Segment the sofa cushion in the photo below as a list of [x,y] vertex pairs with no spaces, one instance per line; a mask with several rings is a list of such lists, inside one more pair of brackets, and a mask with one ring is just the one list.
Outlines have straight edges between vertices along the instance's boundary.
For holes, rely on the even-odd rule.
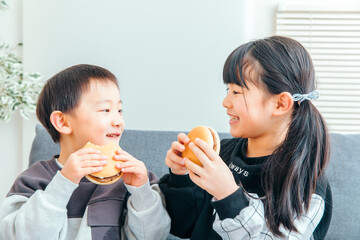
[[360,225],[358,220],[360,215],[360,191],[360,134],[331,134],[331,157],[329,165],[327,169],[327,175],[329,179],[332,190],[333,200],[333,212],[330,227],[326,239],[359,239],[360,233]]
[[55,144],[49,134],[43,126],[39,124],[37,124],[35,130],[36,134],[34,140],[33,140],[31,149],[29,157],[29,167],[33,164],[38,161],[45,160],[50,160],[55,154],[59,154],[60,152],[60,148],[59,144]]

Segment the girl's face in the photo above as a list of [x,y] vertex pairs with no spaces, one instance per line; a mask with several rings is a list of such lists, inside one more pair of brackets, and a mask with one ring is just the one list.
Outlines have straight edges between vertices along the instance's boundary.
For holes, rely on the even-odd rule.
[[250,82],[247,82],[248,90],[246,87],[242,87],[235,84],[228,84],[228,92],[223,101],[223,106],[227,109],[227,113],[230,118],[229,122],[231,135],[235,137],[250,138],[259,138],[271,133],[272,119],[273,104],[271,100],[271,96],[263,91]]

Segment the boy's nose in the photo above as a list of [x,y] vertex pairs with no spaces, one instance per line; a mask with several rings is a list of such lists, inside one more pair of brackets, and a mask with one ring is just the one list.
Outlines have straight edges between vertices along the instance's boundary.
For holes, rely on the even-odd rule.
[[122,116],[118,115],[117,116],[113,118],[112,123],[113,126],[122,126],[124,124],[124,120]]

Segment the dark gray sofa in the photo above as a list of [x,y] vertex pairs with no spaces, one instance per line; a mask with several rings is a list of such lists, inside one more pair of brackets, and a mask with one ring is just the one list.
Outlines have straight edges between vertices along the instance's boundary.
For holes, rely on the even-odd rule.
[[[332,188],[333,196],[333,214],[331,224],[326,239],[345,240],[360,239],[360,134],[331,134],[331,160],[327,170],[327,174]],[[155,131],[125,130],[120,142],[120,146],[136,158],[144,161],[148,169],[155,173],[159,178],[169,171],[164,162],[167,150],[170,148],[171,143],[177,139],[178,132],[172,131]],[[46,160],[51,158],[54,154],[59,153],[59,146],[52,141],[49,135],[41,125],[36,125],[36,136],[33,142],[29,160],[30,165],[39,160]],[[220,138],[227,138],[232,136],[226,133],[220,133]],[[175,239],[171,235],[168,239]]]

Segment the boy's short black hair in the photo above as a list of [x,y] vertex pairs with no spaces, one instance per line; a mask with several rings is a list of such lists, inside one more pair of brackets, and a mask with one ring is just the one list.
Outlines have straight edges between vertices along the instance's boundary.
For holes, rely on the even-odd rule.
[[60,111],[64,113],[68,113],[75,109],[79,103],[82,93],[88,89],[92,80],[103,82],[112,82],[119,88],[116,77],[108,70],[98,66],[85,64],[78,65],[75,65],[65,69],[52,77],[47,81],[39,96],[36,109],[36,113],[39,120],[49,133],[54,141],[54,142],[58,142],[60,138],[60,133],[55,129],[50,121],[50,116],[53,111]]

